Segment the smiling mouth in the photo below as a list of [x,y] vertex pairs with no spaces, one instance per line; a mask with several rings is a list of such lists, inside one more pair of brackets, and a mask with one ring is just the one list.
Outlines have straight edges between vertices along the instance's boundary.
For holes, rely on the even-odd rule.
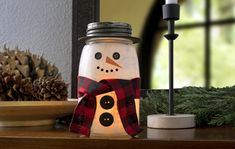
[[118,69],[119,68],[113,69],[108,70],[110,69],[108,69],[100,68],[100,66],[96,66],[98,67],[96,68],[102,72],[106,72],[107,73],[116,71],[117,73]]

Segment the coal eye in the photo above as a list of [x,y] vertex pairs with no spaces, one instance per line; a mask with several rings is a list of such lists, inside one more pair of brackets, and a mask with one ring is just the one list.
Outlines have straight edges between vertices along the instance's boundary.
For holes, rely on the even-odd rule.
[[113,57],[116,61],[117,60],[120,58],[120,54],[118,52],[114,52],[116,53],[113,53]]
[[98,51],[95,55],[95,58],[98,60],[102,58],[102,54],[99,52]]

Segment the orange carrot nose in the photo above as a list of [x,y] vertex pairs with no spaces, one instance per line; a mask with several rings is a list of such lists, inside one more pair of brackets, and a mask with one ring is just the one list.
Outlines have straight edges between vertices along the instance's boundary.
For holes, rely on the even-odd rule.
[[122,67],[110,58],[107,56],[106,59],[106,63],[116,66],[121,68]]

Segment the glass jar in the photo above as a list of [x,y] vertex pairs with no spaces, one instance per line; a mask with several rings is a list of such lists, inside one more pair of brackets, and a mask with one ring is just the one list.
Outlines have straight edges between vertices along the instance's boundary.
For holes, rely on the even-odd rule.
[[[81,40],[85,42],[86,44],[83,49],[80,61],[79,70],[78,75],[99,82],[102,80],[113,79],[117,79],[130,80],[135,78],[139,78],[139,69],[138,60],[134,44],[138,42],[139,38],[131,37],[131,29],[130,25],[125,23],[105,22],[97,22],[88,24],[87,32],[87,36],[81,39]],[[101,94],[96,96],[96,110],[94,118],[92,123],[90,135],[93,136],[101,135],[112,136],[127,136],[120,118],[117,105],[117,97],[113,91],[107,93]],[[112,108],[105,109],[101,104],[105,97],[110,99],[113,104]],[[135,104],[137,116],[139,119],[139,99],[135,99]],[[104,114],[104,113],[106,113],[106,118]],[[103,123],[102,120],[102,115],[103,117]],[[108,120],[113,120],[109,122]]]

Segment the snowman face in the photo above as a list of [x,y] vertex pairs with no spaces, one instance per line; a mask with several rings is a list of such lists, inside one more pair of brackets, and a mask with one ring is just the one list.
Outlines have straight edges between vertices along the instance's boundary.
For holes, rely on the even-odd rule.
[[103,79],[132,79],[138,77],[139,77],[139,70],[137,57],[136,53],[135,48],[132,44],[112,43],[96,43],[92,44],[89,44],[84,47],[81,57],[79,71],[79,75],[82,76],[87,77],[94,80],[99,81]]
[[[101,66],[97,66],[97,70],[98,68],[101,72],[112,73],[115,71],[117,72],[119,69],[119,68],[123,68],[116,62],[115,63],[115,59],[117,61],[119,58],[120,60],[120,53],[118,52],[114,52],[112,56],[112,58],[111,58],[108,56],[106,56],[105,61],[105,63],[112,65],[114,65],[110,68],[106,69],[108,67],[104,68],[102,67],[104,66],[99,67]],[[102,59],[102,55],[104,55],[100,52],[96,52],[95,54],[95,58],[96,60],[100,60]]]

